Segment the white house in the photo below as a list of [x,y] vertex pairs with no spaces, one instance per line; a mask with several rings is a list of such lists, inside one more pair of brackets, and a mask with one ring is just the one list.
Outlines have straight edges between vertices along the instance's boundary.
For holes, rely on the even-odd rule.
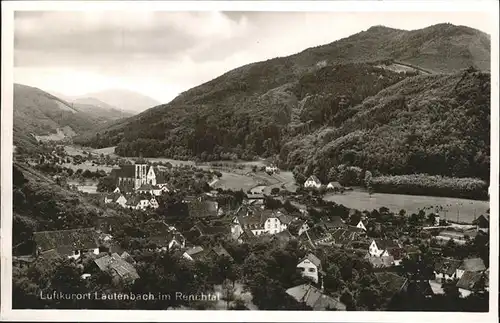
[[243,232],[244,229],[248,229],[256,236],[264,234],[277,234],[287,229],[289,223],[294,219],[291,217],[286,215],[281,212],[274,212],[271,210],[263,210],[255,209],[254,211],[245,213],[247,215],[235,216],[232,221],[231,228],[231,234],[234,239],[238,239]]
[[333,190],[335,191],[340,190],[344,187],[338,182],[329,182],[327,185],[327,190]]
[[159,207],[159,205],[157,201],[153,196],[149,201],[149,206],[155,209]]
[[106,204],[109,203],[116,203],[122,206],[123,208],[126,204],[127,200],[123,194],[119,193],[114,193],[105,196],[104,201]]
[[320,180],[314,175],[311,175],[304,183],[304,187],[309,188],[314,188],[318,189],[321,188],[322,184]]
[[356,226],[358,228],[363,229],[361,230],[365,231],[367,230],[363,222],[362,221],[361,219]]
[[297,266],[301,271],[303,276],[311,278],[315,283],[318,283],[319,279],[319,272],[321,269],[321,261],[314,255],[310,253],[306,257],[301,260]]
[[394,265],[400,265],[401,261],[402,261],[401,256],[399,251],[400,247],[398,243],[392,240],[373,239],[368,251],[370,256],[377,257],[384,257],[393,256],[395,260],[394,261]]
[[436,281],[441,282],[444,280],[452,280],[456,278],[456,273],[461,264],[461,261],[450,258],[443,258],[435,262],[434,271]]
[[277,167],[273,165],[270,165],[265,167],[265,171],[268,173],[278,173],[279,171],[278,167]]

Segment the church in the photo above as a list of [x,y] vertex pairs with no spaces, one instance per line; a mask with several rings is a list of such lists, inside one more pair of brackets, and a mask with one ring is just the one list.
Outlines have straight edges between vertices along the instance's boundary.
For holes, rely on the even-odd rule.
[[116,184],[118,188],[122,191],[127,191],[138,190],[142,186],[148,184],[155,187],[158,183],[157,176],[161,174],[157,167],[152,166],[148,166],[146,163],[138,161],[135,165],[124,165],[119,169],[112,169],[111,174],[116,180]]

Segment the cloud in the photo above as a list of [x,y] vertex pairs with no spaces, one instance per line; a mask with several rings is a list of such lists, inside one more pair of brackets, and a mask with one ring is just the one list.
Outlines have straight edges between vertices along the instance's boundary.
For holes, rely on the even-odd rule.
[[121,87],[131,90],[136,90],[162,101],[171,100],[175,94],[210,80],[236,67],[254,62],[297,53],[309,47],[325,44],[380,24],[403,29],[416,29],[443,22],[466,25],[485,30],[485,17],[471,13],[383,13],[281,12],[238,12],[234,11],[176,12],[139,10],[133,11],[24,11],[15,13],[14,32],[14,76],[17,82],[61,92],[82,94],[102,88]]

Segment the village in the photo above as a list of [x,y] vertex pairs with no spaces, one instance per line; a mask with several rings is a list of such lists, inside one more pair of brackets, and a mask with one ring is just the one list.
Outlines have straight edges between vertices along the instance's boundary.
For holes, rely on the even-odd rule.
[[[53,259],[61,257],[83,265],[81,280],[87,280],[99,272],[106,273],[116,282],[131,284],[140,279],[133,254],[141,249],[151,252],[177,254],[184,261],[195,263],[234,263],[238,256],[230,252],[243,245],[260,245],[286,249],[291,244],[297,247],[299,256],[291,268],[304,278],[302,285],[284,286],[284,292],[299,304],[314,310],[352,310],[353,306],[340,291],[332,292],[332,262],[325,255],[332,251],[353,255],[368,266],[378,285],[388,287],[390,299],[395,299],[411,290],[426,298],[444,294],[452,287],[462,299],[488,291],[489,268],[487,247],[489,239],[489,213],[478,216],[472,224],[452,223],[441,218],[438,210],[408,214],[404,210],[394,213],[383,207],[378,210],[356,210],[321,199],[319,191],[341,194],[352,189],[335,182],[324,184],[313,174],[295,192],[272,190],[271,195],[253,191],[231,191],[213,187],[219,177],[209,172],[201,189],[175,187],[168,178],[176,167],[166,167],[141,160],[110,170],[106,191],[87,194],[99,204],[121,212],[119,216],[103,214],[93,219],[93,227],[52,231],[33,232],[33,251],[31,255],[17,255],[13,260],[29,265],[40,259]],[[227,299],[226,309],[237,300],[243,308],[257,309],[251,294],[245,287],[244,275],[237,274],[230,292],[224,290],[224,282],[212,287]],[[263,170],[269,174],[280,172],[277,167],[271,164]],[[141,245],[134,244],[134,240],[141,240]],[[126,235],[134,230],[133,237]]]

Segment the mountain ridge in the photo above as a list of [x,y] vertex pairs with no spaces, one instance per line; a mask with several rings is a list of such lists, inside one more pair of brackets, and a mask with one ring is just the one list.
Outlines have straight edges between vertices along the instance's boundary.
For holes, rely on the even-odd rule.
[[[326,45],[317,46],[287,57],[280,57],[245,65],[227,72],[214,79],[182,93],[169,103],[157,106],[133,117],[118,122],[94,135],[76,138],[83,144],[89,144],[98,148],[117,145],[117,153],[124,155],[164,156],[178,159],[195,158],[205,160],[265,157],[280,155],[283,146],[294,139],[301,138],[315,132],[325,126],[339,127],[357,113],[355,107],[384,89],[401,81],[422,73],[422,69],[438,75],[454,75],[470,67],[472,75],[477,70],[489,71],[489,56],[490,44],[488,35],[472,28],[441,24],[417,30],[406,31],[377,26]],[[423,82],[431,82],[429,78],[417,78]],[[398,66],[398,61],[406,66]],[[470,86],[483,86],[475,83]]]

